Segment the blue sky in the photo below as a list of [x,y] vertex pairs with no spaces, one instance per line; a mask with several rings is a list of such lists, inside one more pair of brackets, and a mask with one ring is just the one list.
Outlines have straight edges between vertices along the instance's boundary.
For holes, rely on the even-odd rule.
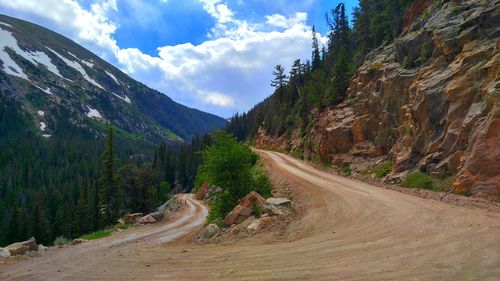
[[[296,58],[310,59],[310,34],[313,23],[322,36],[321,41],[326,42],[327,29],[323,15],[342,1],[310,0],[151,0],[65,0],[0,0],[0,13],[32,21],[73,39],[143,83],[166,94],[181,103],[225,117],[247,110],[273,92],[269,84],[274,64],[283,64],[287,69]],[[350,16],[353,7],[357,4],[357,0],[344,1]]]

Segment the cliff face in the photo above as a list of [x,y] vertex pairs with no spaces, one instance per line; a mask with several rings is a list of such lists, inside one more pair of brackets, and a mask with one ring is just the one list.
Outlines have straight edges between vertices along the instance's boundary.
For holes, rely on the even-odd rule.
[[456,190],[482,196],[500,195],[500,189],[500,53],[500,1],[450,1],[439,7],[437,3],[429,6],[409,27],[407,32],[393,43],[372,52],[351,80],[347,102],[334,109],[318,115],[317,119],[319,126],[316,133],[319,137],[320,157],[331,159],[334,154],[344,153],[372,157],[388,154],[395,166],[394,174],[416,168],[431,174],[457,174],[455,185]]
[[386,155],[395,163],[391,178],[400,178],[409,170],[417,169],[432,175],[458,175],[453,185],[457,191],[490,198],[498,198],[500,194],[500,15],[500,0],[471,0],[467,1],[416,1],[405,20],[407,24],[402,35],[391,44],[378,48],[368,55],[364,63],[356,72],[351,80],[346,101],[337,107],[315,114],[315,126],[309,133],[312,139],[308,144],[303,144],[304,151],[316,152],[323,161],[343,162],[356,157],[372,158]]

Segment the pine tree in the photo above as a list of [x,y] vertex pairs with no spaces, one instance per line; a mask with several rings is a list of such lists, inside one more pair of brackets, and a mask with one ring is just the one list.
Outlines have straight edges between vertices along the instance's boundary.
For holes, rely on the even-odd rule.
[[320,55],[318,39],[317,40],[317,35],[314,24],[312,30],[312,61],[311,66],[313,72],[321,67],[321,59]]
[[117,214],[116,197],[116,185],[114,171],[114,133],[111,123],[108,128],[108,133],[105,142],[104,158],[103,163],[103,168],[102,173],[100,179],[100,189],[101,193],[100,198],[100,206],[103,213],[102,220],[102,225],[105,226],[113,223],[115,218]]
[[288,78],[282,65],[276,65],[274,70],[273,71],[274,78],[271,83],[272,88],[273,87],[275,87],[278,89],[282,88],[286,85],[287,81],[287,77]]

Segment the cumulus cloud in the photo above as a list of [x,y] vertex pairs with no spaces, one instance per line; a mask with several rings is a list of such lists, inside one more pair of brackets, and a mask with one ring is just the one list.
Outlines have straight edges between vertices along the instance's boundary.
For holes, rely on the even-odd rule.
[[[116,0],[98,1],[91,5],[89,9],[85,9],[75,0],[31,0],[15,1],[0,0],[0,5],[27,12],[50,20],[63,29],[58,31],[87,46],[94,46],[91,50],[106,58],[135,78],[153,88],[160,90],[179,102],[227,117],[237,111],[243,112],[273,92],[268,82],[272,79],[272,69],[277,63],[289,67],[295,58],[309,59],[311,51],[311,27],[306,24],[307,13],[296,13],[288,17],[279,14],[269,15],[264,22],[250,22],[241,18],[222,0],[198,0],[208,14],[213,17],[216,23],[209,33],[205,42],[195,45],[190,43],[171,46],[161,46],[157,48],[157,55],[149,55],[136,48],[120,48],[112,35],[119,26],[106,17],[107,12],[119,10]],[[50,10],[44,7],[55,7]]]

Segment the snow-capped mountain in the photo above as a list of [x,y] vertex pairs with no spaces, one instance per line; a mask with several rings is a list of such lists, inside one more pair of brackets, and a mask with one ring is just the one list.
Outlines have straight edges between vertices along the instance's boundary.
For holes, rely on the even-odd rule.
[[60,118],[66,119],[73,126],[93,132],[97,135],[103,135],[104,124],[111,123],[126,135],[154,142],[167,137],[175,139],[180,138],[187,140],[196,134],[208,132],[225,125],[225,119],[178,104],[165,95],[149,88],[133,79],[110,64],[69,39],[37,25],[0,14],[0,102],[17,106],[32,119],[37,135],[48,140],[56,137],[62,123]]

